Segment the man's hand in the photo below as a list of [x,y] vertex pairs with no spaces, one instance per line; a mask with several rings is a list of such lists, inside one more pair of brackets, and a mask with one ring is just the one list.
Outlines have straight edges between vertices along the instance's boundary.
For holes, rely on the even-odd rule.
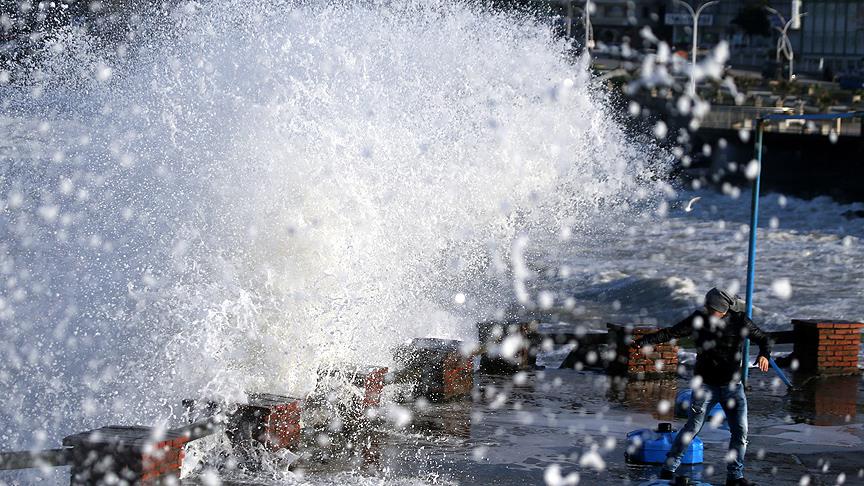
[[762,356],[760,356],[757,361],[757,365],[759,369],[763,372],[767,372],[769,367],[769,361],[766,357]]

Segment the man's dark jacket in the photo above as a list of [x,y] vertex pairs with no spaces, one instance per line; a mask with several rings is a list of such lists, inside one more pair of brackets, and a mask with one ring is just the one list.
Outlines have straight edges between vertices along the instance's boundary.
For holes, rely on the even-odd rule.
[[724,318],[711,318],[704,310],[698,310],[672,327],[662,329],[655,333],[645,335],[635,342],[639,346],[657,344],[694,335],[697,349],[697,358],[693,374],[702,377],[705,384],[715,386],[727,385],[740,378],[740,368],[743,351],[743,341],[746,336],[760,347],[759,356],[770,357],[771,349],[771,342],[767,334],[760,329],[742,312],[728,312]]

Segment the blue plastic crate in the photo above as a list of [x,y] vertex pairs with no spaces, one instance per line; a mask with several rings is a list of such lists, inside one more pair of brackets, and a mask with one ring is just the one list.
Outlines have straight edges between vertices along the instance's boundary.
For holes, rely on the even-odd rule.
[[[660,424],[657,431],[648,429],[638,429],[627,434],[627,445],[626,458],[627,462],[645,464],[661,464],[665,462],[667,454],[671,448],[677,432],[671,428],[671,424]],[[697,435],[691,442],[682,459],[682,464],[698,464],[703,462],[703,442]]]

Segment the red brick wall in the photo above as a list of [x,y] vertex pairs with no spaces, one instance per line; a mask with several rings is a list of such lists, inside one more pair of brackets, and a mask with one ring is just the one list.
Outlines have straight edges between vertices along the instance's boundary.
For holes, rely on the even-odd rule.
[[301,414],[300,409],[300,400],[293,402],[277,405],[272,408],[266,419],[265,426],[265,444],[274,449],[280,449],[285,448],[292,449],[299,444],[301,428],[300,423]]
[[152,449],[146,448],[147,452],[142,455],[142,469],[141,478],[142,484],[160,484],[169,477],[173,477],[179,480],[180,470],[185,454],[184,446],[189,440],[184,437],[168,440],[164,440],[153,445]]
[[677,372],[678,362],[678,346],[668,343],[652,346],[652,352],[646,355],[639,349],[631,345],[632,340],[649,333],[657,331],[658,327],[644,326],[629,326],[614,324],[607,324],[611,341],[610,345],[614,351],[615,356],[610,360],[607,368],[610,373],[618,375],[628,375],[636,377],[644,377],[673,375]]
[[443,397],[445,400],[457,397],[470,395],[473,385],[473,357],[470,356],[466,357],[459,351],[450,353],[444,361],[443,374]]
[[858,357],[860,349],[861,337],[860,330],[864,327],[864,323],[841,321],[804,320],[792,320],[795,333],[794,353],[799,362],[801,371],[815,371],[822,374],[841,374],[858,373]]
[[[678,361],[677,357],[678,347],[669,343],[665,343],[652,346],[653,349],[651,353],[646,355],[639,349],[634,346],[628,349],[628,373],[632,375],[635,374],[673,374],[677,371]],[[659,330],[655,327],[637,327],[632,330],[632,335],[634,339]]]
[[385,382],[385,377],[389,369],[385,367],[379,367],[370,372],[365,378],[364,383],[364,396],[362,404],[364,408],[378,407],[380,404],[380,398]]
[[226,434],[235,446],[242,448],[252,440],[259,442],[271,449],[294,448],[299,444],[300,436],[300,419],[303,400],[280,395],[260,393],[261,394],[249,394],[248,403],[238,405],[228,416],[226,427]]
[[470,396],[473,385],[473,356],[463,354],[463,343],[459,341],[433,338],[419,338],[395,349],[394,354],[395,365],[394,378],[395,383],[413,384],[414,398],[424,397],[432,401],[446,401]]

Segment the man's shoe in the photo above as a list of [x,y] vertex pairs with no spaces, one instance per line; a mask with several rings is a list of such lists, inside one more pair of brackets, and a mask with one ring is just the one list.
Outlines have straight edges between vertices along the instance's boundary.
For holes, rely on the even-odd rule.
[[674,472],[663,468],[660,473],[659,478],[660,479],[666,480],[670,480],[674,479]]
[[728,486],[756,486],[756,484],[742,477],[737,479],[727,479],[725,485]]

